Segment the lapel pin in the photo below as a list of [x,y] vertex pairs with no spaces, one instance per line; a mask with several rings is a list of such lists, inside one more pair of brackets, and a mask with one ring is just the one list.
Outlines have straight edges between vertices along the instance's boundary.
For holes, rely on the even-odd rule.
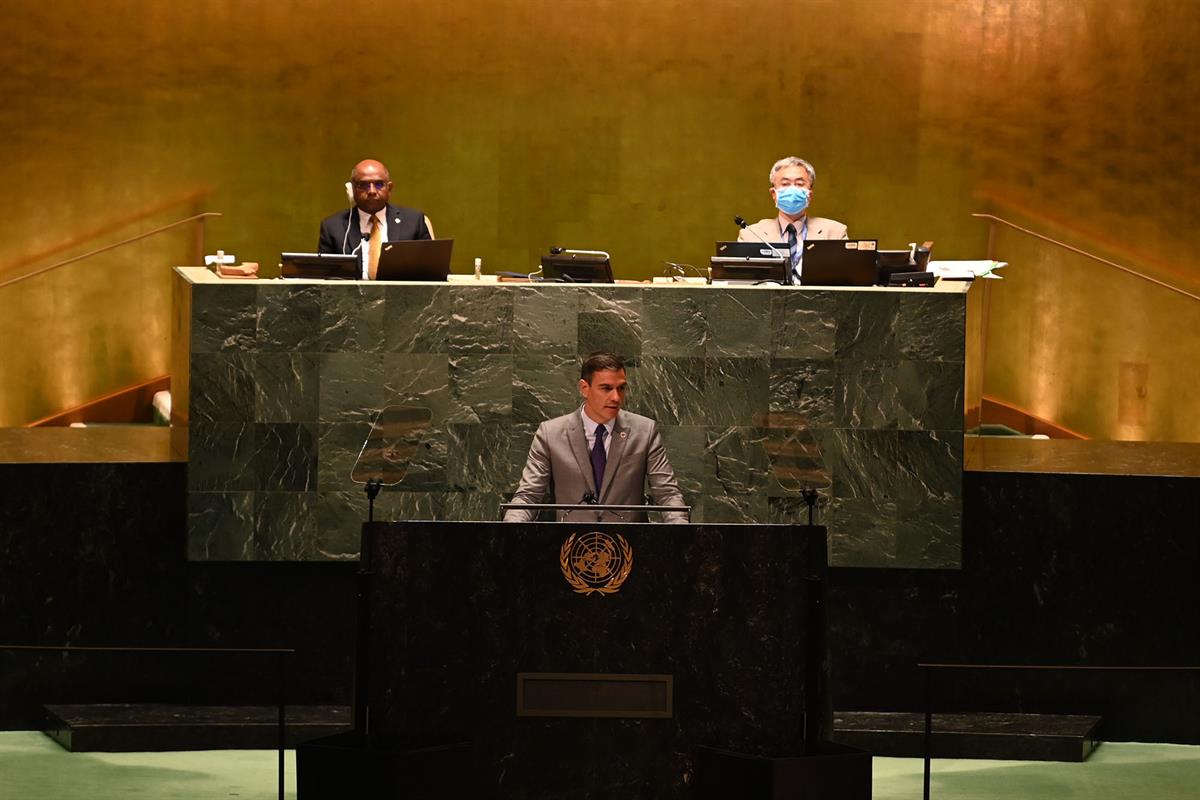
[[621,439],[625,439],[627,436],[627,432],[625,431],[621,431],[619,435]]
[[396,217],[394,220],[394,222],[398,224],[401,222],[401,218],[400,217]]

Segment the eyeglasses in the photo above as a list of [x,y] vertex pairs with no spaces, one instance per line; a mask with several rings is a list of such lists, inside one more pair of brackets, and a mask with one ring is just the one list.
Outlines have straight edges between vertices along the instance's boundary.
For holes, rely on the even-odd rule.
[[384,180],[364,181],[354,181],[354,186],[356,190],[365,192],[372,188],[373,188],[377,191],[383,191],[386,187],[388,182]]

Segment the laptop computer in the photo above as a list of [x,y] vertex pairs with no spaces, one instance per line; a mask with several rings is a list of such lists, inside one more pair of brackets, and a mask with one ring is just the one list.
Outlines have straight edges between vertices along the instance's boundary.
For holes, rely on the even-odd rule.
[[803,260],[800,284],[804,286],[871,286],[876,284],[878,277],[876,258],[877,250],[877,239],[861,239],[857,240],[806,240],[803,245]]
[[335,279],[354,280],[360,278],[360,260],[359,255],[328,254],[290,252],[281,253],[279,266],[282,278],[305,279]]
[[454,239],[433,239],[384,242],[382,248],[376,274],[376,280],[393,281],[446,281],[450,270],[450,263]]
[[716,241],[715,246],[715,255],[719,257],[752,258],[777,258],[781,256],[787,256],[789,252],[788,244],[784,242],[765,243],[754,241]]

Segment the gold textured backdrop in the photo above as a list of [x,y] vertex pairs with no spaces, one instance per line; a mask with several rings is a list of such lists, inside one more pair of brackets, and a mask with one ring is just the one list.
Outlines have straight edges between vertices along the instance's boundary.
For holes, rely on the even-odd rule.
[[[1200,115],[1192,104],[1200,84],[1200,3],[1165,0],[835,0],[739,2],[708,0],[496,0],[383,4],[352,0],[199,0],[49,1],[6,9],[7,42],[0,59],[0,277],[73,233],[132,216],[168,198],[212,188],[203,206],[226,215],[209,226],[208,243],[273,270],[280,250],[315,249],[318,221],[344,203],[342,185],[354,160],[371,155],[387,162],[397,185],[394,200],[424,208],[440,237],[455,237],[455,271],[482,256],[486,270],[528,270],[549,244],[609,249],[620,278],[658,275],[665,259],[703,264],[715,239],[734,237],[731,216],[771,216],[765,176],[775,157],[795,153],[818,167],[814,212],[845,221],[852,235],[878,237],[885,248],[931,238],[941,258],[982,257],[987,228],[966,216],[971,210],[1018,214],[1028,224],[1052,223],[1077,245],[1118,250],[1122,261],[1186,285],[1200,284],[1194,251]],[[55,348],[33,351],[0,341],[0,424],[18,424],[140,378],[166,362],[166,333],[133,343],[117,324],[93,321],[87,332],[68,309],[38,311],[38,326]],[[107,286],[103,271],[75,267],[68,281],[38,280],[32,303],[0,288],[7,332],[28,328],[27,307],[48,309],[73,283],[94,297]],[[169,300],[168,263],[154,263],[143,293],[116,287],[93,314],[136,315]],[[991,344],[986,392],[1017,397],[1023,378],[1004,365],[1023,360],[1012,344]],[[38,384],[55,358],[69,365],[77,392],[51,390]],[[88,353],[97,335],[109,338],[107,359]]]

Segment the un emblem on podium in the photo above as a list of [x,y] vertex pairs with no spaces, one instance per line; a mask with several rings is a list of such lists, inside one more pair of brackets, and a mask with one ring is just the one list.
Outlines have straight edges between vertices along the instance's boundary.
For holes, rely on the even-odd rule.
[[560,548],[560,567],[564,577],[576,593],[588,595],[593,593],[612,594],[617,592],[630,574],[633,563],[633,551],[627,540],[621,535],[611,536],[600,531],[581,534],[571,534]]

